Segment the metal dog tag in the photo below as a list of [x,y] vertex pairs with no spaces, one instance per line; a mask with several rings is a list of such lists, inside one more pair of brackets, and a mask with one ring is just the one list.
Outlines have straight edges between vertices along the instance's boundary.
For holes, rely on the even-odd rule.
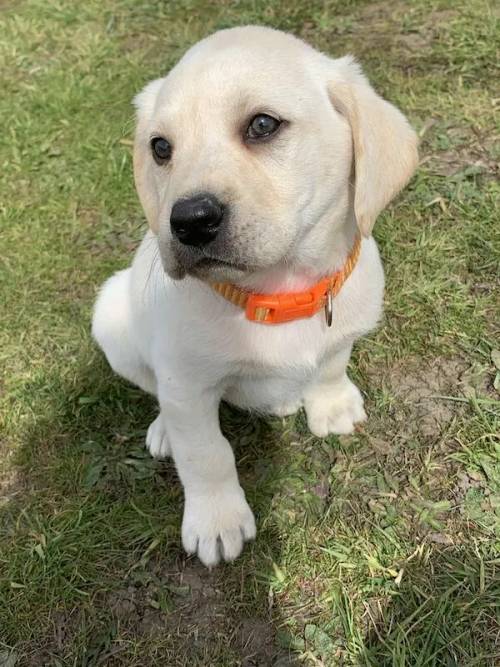
[[333,298],[331,290],[328,290],[326,297],[325,310],[325,318],[327,326],[331,328],[332,322],[333,300]]

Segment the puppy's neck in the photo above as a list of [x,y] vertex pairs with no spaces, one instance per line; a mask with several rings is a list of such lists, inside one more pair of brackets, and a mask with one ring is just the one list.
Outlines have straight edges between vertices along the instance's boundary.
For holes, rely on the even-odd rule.
[[339,227],[332,226],[322,238],[305,238],[301,240],[301,261],[286,260],[281,264],[266,270],[247,277],[237,284],[242,289],[256,293],[267,294],[298,291],[304,290],[312,286],[322,279],[342,269],[354,245],[358,231],[354,216],[349,215],[349,220]]

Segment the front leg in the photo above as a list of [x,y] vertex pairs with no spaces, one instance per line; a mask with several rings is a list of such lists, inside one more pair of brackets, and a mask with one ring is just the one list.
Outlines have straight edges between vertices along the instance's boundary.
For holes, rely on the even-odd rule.
[[160,416],[163,421],[174,461],[184,489],[185,503],[182,527],[182,542],[187,553],[197,553],[201,561],[208,567],[216,565],[222,557],[226,562],[235,559],[240,553],[246,540],[254,539],[256,532],[255,521],[238,480],[233,451],[220,430],[218,414],[220,395],[213,390],[191,387],[173,388],[170,381],[169,386],[160,386],[159,395],[161,411]]
[[318,377],[306,391],[304,397],[304,403],[309,428],[313,434],[319,437],[325,437],[330,434],[348,434],[353,432],[356,423],[364,421],[366,417],[361,392],[348,377],[346,371],[347,366],[353,345],[349,345],[336,352],[327,360]]

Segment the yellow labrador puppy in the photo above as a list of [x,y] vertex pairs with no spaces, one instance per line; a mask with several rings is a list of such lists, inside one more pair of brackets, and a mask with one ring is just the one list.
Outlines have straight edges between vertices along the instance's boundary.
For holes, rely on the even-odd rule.
[[220,430],[218,411],[221,398],[242,407],[285,416],[304,406],[310,430],[319,437],[352,432],[356,423],[366,419],[361,393],[345,373],[354,340],[374,328],[381,315],[384,282],[382,266],[371,230],[378,214],[410,178],[417,164],[416,136],[401,112],[376,94],[351,56],[333,60],[291,35],[267,28],[250,26],[220,31],[192,47],[166,77],[150,82],[136,98],[137,122],[134,155],[135,182],[150,228],[136,254],[131,267],[112,276],[102,287],[93,315],[93,335],[116,372],[158,398],[161,413],[148,429],[146,442],[153,457],[173,457],[185,491],[182,537],[184,548],[208,566],[238,557],[245,541],[255,537],[255,520],[238,480],[232,449]]

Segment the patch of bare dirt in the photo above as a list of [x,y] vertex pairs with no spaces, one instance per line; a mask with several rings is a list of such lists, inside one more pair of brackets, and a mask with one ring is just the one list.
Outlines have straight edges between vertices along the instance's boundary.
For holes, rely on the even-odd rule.
[[451,420],[457,411],[457,407],[453,402],[441,397],[446,396],[456,396],[460,387],[461,377],[465,369],[464,363],[460,360],[450,360],[437,358],[431,363],[424,364],[420,367],[409,367],[405,364],[392,369],[389,380],[390,386],[395,399],[404,412],[410,409],[413,423],[408,423],[408,416],[400,414],[396,406],[396,414],[397,420],[402,419],[408,427],[417,431],[425,437],[432,437],[438,435]]
[[500,172],[499,162],[495,157],[495,148],[498,144],[500,137],[492,130],[480,130],[472,126],[450,127],[446,129],[446,134],[450,141],[450,148],[434,152],[429,152],[425,160],[432,172],[438,175],[450,177],[459,174],[466,176],[481,175],[496,177]]
[[76,215],[80,224],[87,227],[94,227],[102,225],[102,214],[95,208],[91,207],[79,206],[76,211]]
[[[183,568],[166,570],[153,569],[151,580],[146,585],[131,584],[109,595],[106,603],[125,633],[136,636],[167,634],[176,638],[176,650],[188,656],[202,655],[207,646],[214,642],[220,642],[222,637],[230,638],[231,646],[239,657],[239,664],[243,667],[265,667],[272,665],[279,659],[283,665],[295,663],[282,661],[288,657],[276,644],[274,627],[270,618],[262,618],[242,615],[238,608],[238,601],[228,597],[223,585],[223,579],[220,571],[211,572],[195,561],[188,561]],[[167,601],[164,610],[157,608],[163,592]]]
[[115,618],[123,625],[133,627],[142,635],[153,634],[166,631],[176,632],[182,628],[185,635],[190,635],[196,625],[197,631],[203,632],[209,624],[214,632],[222,609],[222,591],[216,587],[213,574],[193,564],[189,569],[155,573],[144,583],[131,581],[129,585],[110,594],[106,602]]
[[432,360],[407,359],[385,369],[372,369],[369,374],[369,382],[375,386],[384,386],[390,397],[390,403],[386,413],[382,420],[380,434],[376,427],[373,434],[375,448],[383,454],[391,450],[391,440],[405,441],[410,437],[416,435],[426,439],[436,439],[442,434],[453,419],[462,414],[466,406],[466,399],[473,394],[480,396],[490,393],[490,378],[481,371],[472,369],[466,361],[456,358],[451,359],[439,357]]
[[274,644],[274,632],[270,623],[262,620],[251,618],[245,618],[242,621],[237,634],[237,639],[243,658],[242,663],[242,667],[253,667],[257,665],[271,665],[275,651]]
[[379,48],[399,62],[399,66],[405,69],[410,69],[417,64],[417,60],[431,55],[433,44],[447,24],[457,16],[459,12],[452,10],[439,10],[422,13],[416,8],[409,7],[408,3],[401,0],[392,0],[388,2],[379,2],[369,3],[360,8],[355,20],[346,20],[341,16],[325,29],[311,21],[305,23],[301,32],[302,37],[329,50],[333,47],[339,53],[349,51],[362,58],[368,58]]
[[6,11],[11,9],[17,5],[15,4],[17,4],[15,0],[0,0],[0,11]]
[[[150,32],[144,32],[132,33],[128,32],[122,36],[121,43],[120,42],[121,49],[125,54],[132,53],[142,52],[145,54],[158,48],[158,37]],[[165,52],[167,52],[167,48],[162,44],[162,48],[165,48]]]

